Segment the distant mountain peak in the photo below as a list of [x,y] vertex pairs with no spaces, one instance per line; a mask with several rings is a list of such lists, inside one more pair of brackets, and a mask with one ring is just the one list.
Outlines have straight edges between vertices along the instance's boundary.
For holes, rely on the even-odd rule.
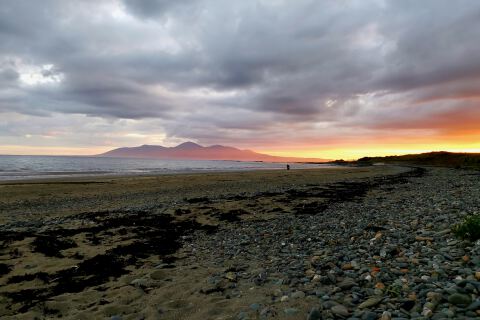
[[203,148],[202,146],[193,142],[189,141],[182,143],[173,148],[178,149],[194,149]]

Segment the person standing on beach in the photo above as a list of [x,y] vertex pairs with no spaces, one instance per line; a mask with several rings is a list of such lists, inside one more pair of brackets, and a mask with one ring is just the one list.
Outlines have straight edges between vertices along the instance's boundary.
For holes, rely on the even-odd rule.
[[288,170],[290,170],[290,165],[288,163],[286,166],[287,171]]

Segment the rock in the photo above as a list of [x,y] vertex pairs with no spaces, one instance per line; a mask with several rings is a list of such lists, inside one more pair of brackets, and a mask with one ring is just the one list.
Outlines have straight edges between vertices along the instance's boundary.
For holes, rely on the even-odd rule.
[[475,272],[475,278],[480,281],[480,271],[476,271],[478,272]]
[[299,310],[295,308],[286,308],[285,310],[284,308],[284,313],[288,316],[292,316],[298,314],[299,312]]
[[236,273],[232,272],[228,272],[225,274],[225,278],[228,280],[232,282],[236,282],[237,281],[237,277]]
[[440,293],[436,292],[428,292],[426,296],[427,298],[427,300],[431,301],[436,304],[437,304],[441,301],[442,297],[442,295]]
[[449,303],[459,306],[468,306],[471,302],[471,298],[469,295],[457,293],[453,293],[455,294],[451,294],[448,298]]
[[392,318],[392,316],[390,312],[388,311],[384,311],[382,314],[382,315],[380,319],[381,320],[391,320]]
[[150,278],[154,280],[161,280],[165,278],[166,277],[165,272],[164,270],[156,270],[150,274]]
[[122,320],[122,317],[119,315],[115,315],[111,316],[110,320]]
[[345,263],[347,264],[343,264],[341,268],[343,269],[341,270],[352,270],[353,268],[352,264],[350,263]]
[[423,316],[426,318],[429,318],[433,316],[433,311],[430,309],[424,309],[421,314]]
[[434,241],[434,239],[430,237],[417,236],[416,235],[415,240],[420,241],[426,241],[430,242]]
[[480,310],[480,300],[477,300],[473,302],[467,307],[467,309],[472,311],[479,310]]
[[314,276],[316,272],[314,271],[316,270],[311,269],[307,269],[309,270],[306,270],[305,274],[306,276],[311,278],[312,277]]
[[350,313],[346,307],[342,305],[336,305],[331,308],[332,313],[338,316],[347,317],[351,314]]
[[322,315],[318,308],[312,308],[312,309],[307,317],[307,320],[320,320],[322,319]]
[[376,320],[378,319],[378,315],[374,312],[373,312],[368,311],[363,314],[361,319],[364,320]]
[[379,282],[375,284],[375,288],[382,290],[386,289],[385,288],[385,285],[381,282]]
[[452,231],[449,229],[445,229],[443,230],[436,233],[435,232],[435,236],[441,236],[449,234]]
[[294,299],[298,299],[303,298],[305,297],[305,293],[302,291],[297,291],[293,293],[292,293],[291,297]]
[[137,278],[139,279],[134,279],[134,280],[130,282],[130,285],[134,286],[138,288],[143,288],[141,289],[148,287],[148,280],[144,278]]
[[374,306],[380,303],[383,299],[383,297],[381,296],[373,296],[375,297],[371,297],[359,305],[358,308],[362,309],[367,308],[373,307]]
[[285,302],[289,301],[289,297],[285,295],[286,296],[282,296],[280,300],[281,302]]
[[350,278],[349,278],[344,279],[344,280],[337,284],[337,286],[343,290],[347,290],[352,288],[353,287],[358,285],[354,280]]

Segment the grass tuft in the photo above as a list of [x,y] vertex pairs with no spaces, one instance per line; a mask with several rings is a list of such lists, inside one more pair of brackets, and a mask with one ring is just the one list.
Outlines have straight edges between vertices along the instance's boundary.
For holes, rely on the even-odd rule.
[[465,218],[463,222],[457,224],[453,227],[453,231],[456,236],[463,239],[467,239],[473,241],[480,239],[480,215],[472,215]]

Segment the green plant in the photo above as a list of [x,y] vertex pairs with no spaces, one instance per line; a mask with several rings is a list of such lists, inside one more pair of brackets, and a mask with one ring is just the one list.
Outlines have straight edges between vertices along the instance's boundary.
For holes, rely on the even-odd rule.
[[480,239],[480,215],[472,215],[465,218],[463,222],[457,224],[453,227],[453,231],[456,236],[463,239],[467,239],[473,241]]

